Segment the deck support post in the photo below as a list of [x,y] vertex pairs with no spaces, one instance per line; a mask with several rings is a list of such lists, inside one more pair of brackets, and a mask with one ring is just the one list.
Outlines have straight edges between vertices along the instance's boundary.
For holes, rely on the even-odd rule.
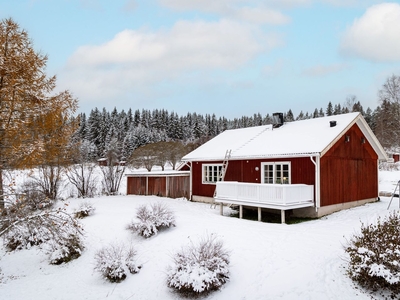
[[220,214],[222,217],[223,213],[223,204],[221,201],[220,206]]
[[261,211],[261,207],[258,207],[258,221],[261,221],[262,217]]
[[285,210],[281,210],[281,223],[284,224],[285,224]]
[[243,217],[243,207],[241,204],[239,207],[239,218],[242,219]]

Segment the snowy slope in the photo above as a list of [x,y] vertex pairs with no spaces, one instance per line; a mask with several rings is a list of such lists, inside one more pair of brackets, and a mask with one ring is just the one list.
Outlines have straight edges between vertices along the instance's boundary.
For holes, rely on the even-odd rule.
[[[217,233],[231,252],[231,280],[220,290],[205,298],[226,300],[245,299],[370,299],[369,294],[355,287],[345,273],[346,262],[343,247],[349,237],[360,228],[360,221],[371,222],[399,207],[398,199],[394,200],[389,211],[387,208],[390,198],[384,197],[379,202],[339,212],[320,219],[295,225],[270,224],[228,217],[229,211],[225,209],[225,216],[219,216],[219,209],[212,209],[209,205],[189,202],[183,199],[160,198],[153,196],[115,196],[94,198],[90,201],[97,207],[94,215],[82,220],[86,231],[85,242],[86,248],[82,256],[76,260],[64,265],[56,266],[49,265],[46,255],[37,248],[10,253],[6,253],[1,249],[0,299],[31,299],[36,300],[75,299],[181,299],[166,286],[166,267],[172,263],[172,254],[191,241],[194,241],[205,234]],[[142,270],[137,274],[128,276],[122,283],[114,284],[107,282],[94,271],[94,254],[98,249],[112,241],[131,243],[138,252],[138,262],[143,264]],[[124,228],[134,217],[136,206],[154,201],[165,201],[176,214],[177,227],[166,230],[149,239],[142,239]],[[400,177],[400,172],[380,172],[380,189],[392,191]],[[71,199],[69,209],[73,210],[83,200]]]

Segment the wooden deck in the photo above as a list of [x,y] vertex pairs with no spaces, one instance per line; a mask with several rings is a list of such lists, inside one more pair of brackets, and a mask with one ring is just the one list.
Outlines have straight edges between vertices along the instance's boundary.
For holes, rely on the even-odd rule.
[[285,223],[284,214],[285,210],[301,208],[314,206],[314,185],[296,184],[266,184],[248,183],[228,181],[216,183],[216,194],[214,201],[221,204],[221,213],[222,215],[223,204],[235,204],[240,206],[240,211],[242,211],[242,206],[258,207],[259,211],[259,221],[261,218],[261,208],[277,209],[281,211],[282,223]]

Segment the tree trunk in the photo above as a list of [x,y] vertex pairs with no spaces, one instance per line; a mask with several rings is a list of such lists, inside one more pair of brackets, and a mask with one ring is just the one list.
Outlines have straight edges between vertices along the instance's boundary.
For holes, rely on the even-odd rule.
[[0,167],[0,213],[3,210],[5,205],[4,204],[4,198],[3,181],[3,168],[1,164]]

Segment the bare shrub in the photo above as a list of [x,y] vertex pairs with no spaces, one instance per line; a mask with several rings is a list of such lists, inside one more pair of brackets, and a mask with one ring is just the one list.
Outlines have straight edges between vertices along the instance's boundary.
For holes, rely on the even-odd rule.
[[22,184],[21,188],[21,192],[20,196],[19,201],[25,201],[28,206],[33,210],[35,210],[47,208],[51,208],[55,201],[47,197],[45,193],[44,194],[40,187],[36,181],[27,181]]
[[97,178],[94,172],[96,167],[96,163],[92,163],[80,162],[82,163],[75,164],[68,167],[65,173],[70,183],[75,186],[78,193],[78,198],[92,198],[96,195],[97,191]]
[[386,291],[391,292],[393,297],[400,294],[400,219],[399,213],[394,212],[382,220],[379,218],[376,223],[368,225],[362,224],[361,229],[361,233],[354,235],[349,242],[345,249],[350,258],[348,268],[348,273],[351,279],[363,287],[375,291]]
[[92,203],[88,201],[84,201],[84,202],[80,204],[79,208],[74,212],[75,217],[78,218],[84,218],[93,214],[95,210],[95,208],[92,204]]
[[129,229],[143,237],[148,238],[152,236],[157,234],[160,229],[164,228],[168,228],[175,225],[175,218],[173,213],[167,206],[167,205],[161,202],[150,204],[150,208],[146,205],[139,206],[136,213],[136,218],[140,221],[134,222],[128,225],[128,229]]
[[98,251],[95,255],[95,270],[99,272],[105,278],[111,282],[119,282],[125,279],[128,273],[134,274],[139,272],[142,266],[137,265],[135,257],[137,253],[132,247],[127,248],[121,244],[110,244],[109,246],[105,247]]
[[58,198],[59,194],[60,186],[62,183],[62,175],[64,168],[60,165],[54,165],[51,164],[47,165],[42,165],[38,167],[38,176],[32,176],[37,188],[49,199],[54,200]]
[[196,244],[192,243],[175,254],[173,258],[174,262],[173,266],[169,266],[167,270],[167,285],[182,294],[191,297],[217,290],[229,280],[229,255],[228,251],[224,249],[222,241],[213,234],[205,236]]
[[118,194],[119,188],[123,175],[125,171],[125,164],[121,162],[121,154],[119,150],[121,146],[118,144],[120,144],[114,137],[107,146],[105,150],[105,166],[101,166],[100,169],[102,173],[103,177],[102,183],[103,187],[103,192],[108,195],[114,195]]

